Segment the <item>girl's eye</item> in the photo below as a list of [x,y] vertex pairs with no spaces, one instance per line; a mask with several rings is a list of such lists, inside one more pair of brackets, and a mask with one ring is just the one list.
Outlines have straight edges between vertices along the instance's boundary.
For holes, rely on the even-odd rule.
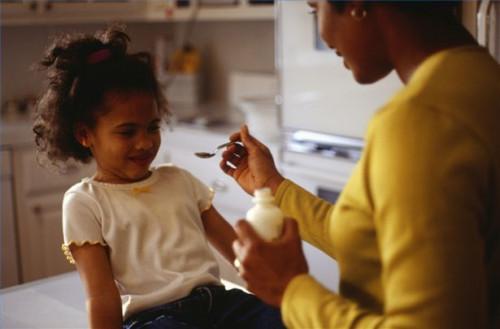
[[152,132],[158,132],[160,129],[160,125],[153,125],[149,127],[149,131]]
[[127,137],[133,136],[135,132],[132,130],[125,130],[121,131],[116,132],[120,135]]

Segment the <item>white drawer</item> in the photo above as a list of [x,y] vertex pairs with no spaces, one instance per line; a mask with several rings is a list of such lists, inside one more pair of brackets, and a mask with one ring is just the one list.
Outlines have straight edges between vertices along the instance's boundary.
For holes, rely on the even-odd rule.
[[238,219],[243,218],[246,212],[252,205],[251,196],[245,193],[233,179],[222,172],[218,164],[218,158],[204,159],[197,158],[191,151],[187,151],[183,149],[171,148],[169,150],[171,158],[171,162],[175,165],[187,170],[204,183],[215,191],[214,205],[218,210],[227,209],[232,211],[231,215],[239,214],[239,218],[226,218],[229,222],[233,223]]
[[54,168],[46,168],[42,166],[37,162],[35,153],[32,149],[20,151],[19,157],[21,168],[21,175],[19,176],[22,180],[22,190],[25,195],[37,194],[43,192],[59,190],[65,190],[85,177],[94,174],[93,165],[79,166],[70,166],[65,173],[60,173]]

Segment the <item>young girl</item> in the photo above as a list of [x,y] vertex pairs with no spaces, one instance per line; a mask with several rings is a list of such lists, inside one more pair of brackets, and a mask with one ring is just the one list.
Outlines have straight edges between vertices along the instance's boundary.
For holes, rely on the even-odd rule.
[[39,101],[34,129],[38,150],[55,163],[75,160],[85,163],[95,160],[96,173],[71,187],[65,194],[63,204],[64,250],[69,260],[75,263],[86,291],[90,327],[95,328],[209,328],[283,328],[279,310],[263,303],[252,295],[238,290],[225,290],[220,281],[218,265],[204,235],[231,263],[235,258],[230,246],[235,237],[233,229],[212,206],[213,192],[185,170],[167,164],[156,168],[149,167],[160,147],[160,125],[168,116],[167,106],[154,75],[150,59],[147,53],[127,54],[129,36],[114,26],[94,36],[66,35],[57,39],[41,62],[48,74],[48,88]]

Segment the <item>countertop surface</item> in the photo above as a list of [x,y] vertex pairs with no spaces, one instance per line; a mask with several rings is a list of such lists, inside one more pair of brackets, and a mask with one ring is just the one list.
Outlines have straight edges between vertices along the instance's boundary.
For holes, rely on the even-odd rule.
[[[85,306],[85,298],[84,291],[78,273],[75,271],[36,281],[4,289],[0,289],[0,328],[5,329],[71,329],[88,328]],[[222,283],[229,289],[236,288],[246,290],[242,287],[227,280],[221,279]]]
[[88,328],[85,307],[85,298],[83,289],[77,272],[70,272],[64,274],[0,290],[0,328],[7,329],[23,328],[35,329],[40,328],[49,329]]

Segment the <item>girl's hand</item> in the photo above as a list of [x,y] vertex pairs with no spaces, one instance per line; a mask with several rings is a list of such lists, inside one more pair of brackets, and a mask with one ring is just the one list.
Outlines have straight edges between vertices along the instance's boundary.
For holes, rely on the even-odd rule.
[[240,276],[247,281],[247,289],[254,293],[265,302],[276,307],[280,307],[285,290],[290,281],[296,276],[301,274],[308,273],[308,266],[303,251],[296,221],[291,219],[285,219],[283,234],[279,239],[271,242],[267,242],[259,238],[248,222],[242,220],[237,223],[235,228],[238,238],[233,243],[233,249],[240,264],[239,269]]
[[228,175],[234,178],[239,185],[248,193],[252,195],[257,188],[270,187],[274,195],[279,185],[284,179],[277,170],[271,153],[267,147],[258,140],[249,134],[248,127],[244,124],[239,132],[235,133],[230,136],[230,141],[242,141],[244,148],[239,144],[234,144],[229,147],[223,152],[220,164],[221,169]]

